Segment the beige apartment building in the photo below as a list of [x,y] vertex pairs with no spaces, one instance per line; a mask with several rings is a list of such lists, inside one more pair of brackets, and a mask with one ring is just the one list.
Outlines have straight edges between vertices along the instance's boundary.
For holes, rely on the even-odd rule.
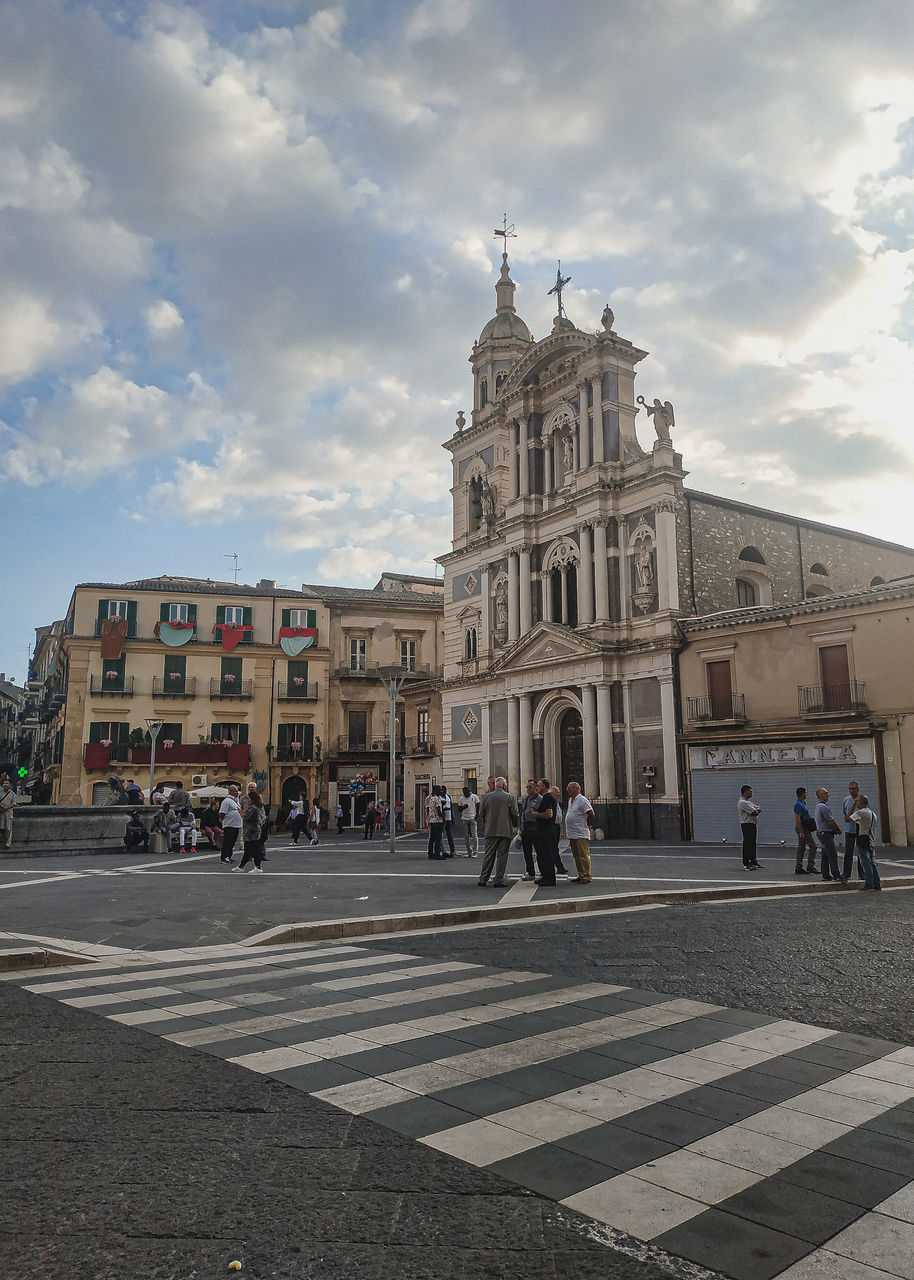
[[758,824],[761,843],[793,842],[793,808],[796,787],[805,785],[811,798],[824,785],[838,809],[852,779],[870,799],[880,818],[879,843],[905,846],[914,840],[914,579],[910,576],[870,588],[779,605],[681,619],[685,645],[679,657],[682,722],[680,738],[689,836],[702,840],[739,840],[736,807],[741,785],[748,783],[763,811]]
[[147,721],[162,722],[156,744],[156,781],[194,786],[256,783],[270,803],[283,807],[300,794],[319,798],[324,806],[342,804],[347,825],[358,824],[369,801],[389,798],[390,700],[380,667],[402,671],[403,687],[396,720],[397,795],[404,800],[407,825],[414,823],[417,777],[441,770],[435,758],[440,738],[437,690],[441,644],[441,597],[432,580],[390,574],[370,590],[304,585],[299,593],[262,579],[256,586],[165,576],[123,584],[89,583],[76,586],[63,624],[41,629],[30,685],[45,746],[34,762],[33,777],[51,783],[53,803],[83,805],[107,801],[110,774],[149,785],[151,749]]

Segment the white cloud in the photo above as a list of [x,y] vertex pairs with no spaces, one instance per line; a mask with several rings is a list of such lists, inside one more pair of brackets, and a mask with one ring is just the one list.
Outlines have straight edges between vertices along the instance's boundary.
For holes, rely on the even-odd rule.
[[160,299],[146,308],[146,323],[151,334],[155,336],[166,335],[183,326],[184,322],[180,312],[173,302],[166,299]]
[[[637,5],[483,6],[476,0],[412,0],[326,5],[216,6],[181,0],[130,7],[38,0],[3,10],[10,27],[0,53],[0,372],[7,485],[54,482],[58,497],[99,477],[140,477],[161,511],[204,529],[242,514],[266,564],[273,553],[305,560],[300,576],[372,577],[383,566],[415,567],[448,548],[449,463],[439,444],[472,396],[467,354],[493,309],[500,246],[490,234],[506,212],[519,234],[508,244],[519,312],[538,337],[551,330],[556,259],[573,279],[565,298],[573,321],[593,329],[609,300],[618,332],[653,354],[639,366],[638,392],[673,400],[689,483],[824,518],[822,476],[858,526],[909,537],[882,501],[911,455],[903,413],[914,371],[911,284],[914,11],[906,0],[885,0],[879,23],[858,2],[832,0],[828,16],[783,0],[658,0],[648,36]],[[855,448],[865,448],[871,480],[845,491],[843,476]],[[74,544],[73,579],[82,575],[83,550]]]

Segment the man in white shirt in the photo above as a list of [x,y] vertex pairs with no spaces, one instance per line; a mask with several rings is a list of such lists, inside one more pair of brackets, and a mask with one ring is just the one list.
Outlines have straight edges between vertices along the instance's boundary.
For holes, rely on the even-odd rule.
[[874,853],[872,835],[876,820],[876,815],[869,806],[869,800],[865,795],[859,794],[859,788],[855,801],[855,808],[849,816],[857,823],[856,848],[857,856],[864,874],[865,883],[862,887],[866,890],[881,890],[881,879]]
[[738,819],[742,834],[742,860],[744,868],[753,870],[761,868],[757,858],[757,820],[762,808],[751,801],[752,787],[748,784],[741,787],[741,794],[737,809]]
[[588,884],[592,881],[590,849],[590,837],[594,822],[594,813],[589,801],[583,794],[577,782],[569,782],[566,789],[569,799],[565,814],[565,828],[578,874],[573,883]]
[[223,843],[220,858],[222,863],[232,863],[232,851],[242,828],[242,813],[238,798],[239,792],[237,786],[231,785],[229,789],[229,794],[223,800],[219,810],[223,831]]
[[457,807],[464,824],[464,831],[466,854],[467,858],[476,858],[478,851],[477,825],[478,799],[468,786],[464,786],[461,797],[457,802]]

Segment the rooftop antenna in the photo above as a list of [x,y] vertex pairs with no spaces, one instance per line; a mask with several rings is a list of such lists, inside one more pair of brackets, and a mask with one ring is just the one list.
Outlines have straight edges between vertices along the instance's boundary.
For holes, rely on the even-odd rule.
[[238,565],[238,553],[225,553],[224,558],[232,558],[234,563],[233,568],[234,582],[236,586],[238,582],[238,574],[239,570]]
[[555,285],[549,292],[548,296],[557,295],[558,311],[558,319],[564,318],[564,310],[562,300],[562,289],[570,282],[571,276],[563,277],[561,273],[561,264],[559,259]]
[[503,256],[506,261],[507,258],[507,238],[516,238],[515,224],[508,224],[506,212],[503,216],[503,229],[494,229],[494,236],[503,240]]

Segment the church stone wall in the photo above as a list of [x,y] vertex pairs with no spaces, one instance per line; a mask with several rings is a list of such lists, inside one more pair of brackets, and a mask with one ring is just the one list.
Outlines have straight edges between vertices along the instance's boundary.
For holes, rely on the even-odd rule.
[[[688,512],[682,511],[679,523],[682,611],[692,612],[689,590],[689,560],[695,565],[693,587],[695,611],[698,615],[738,608],[735,579],[744,569],[750,577],[757,573],[770,583],[770,604],[792,603],[802,599],[813,580],[831,593],[867,587],[875,575],[888,579],[914,572],[914,552],[849,532],[828,529],[754,508],[695,494],[686,496],[691,515],[691,553],[690,557]],[[755,546],[764,558],[764,566],[738,560],[745,546]],[[809,568],[819,562],[828,569],[828,578],[810,578]]]

